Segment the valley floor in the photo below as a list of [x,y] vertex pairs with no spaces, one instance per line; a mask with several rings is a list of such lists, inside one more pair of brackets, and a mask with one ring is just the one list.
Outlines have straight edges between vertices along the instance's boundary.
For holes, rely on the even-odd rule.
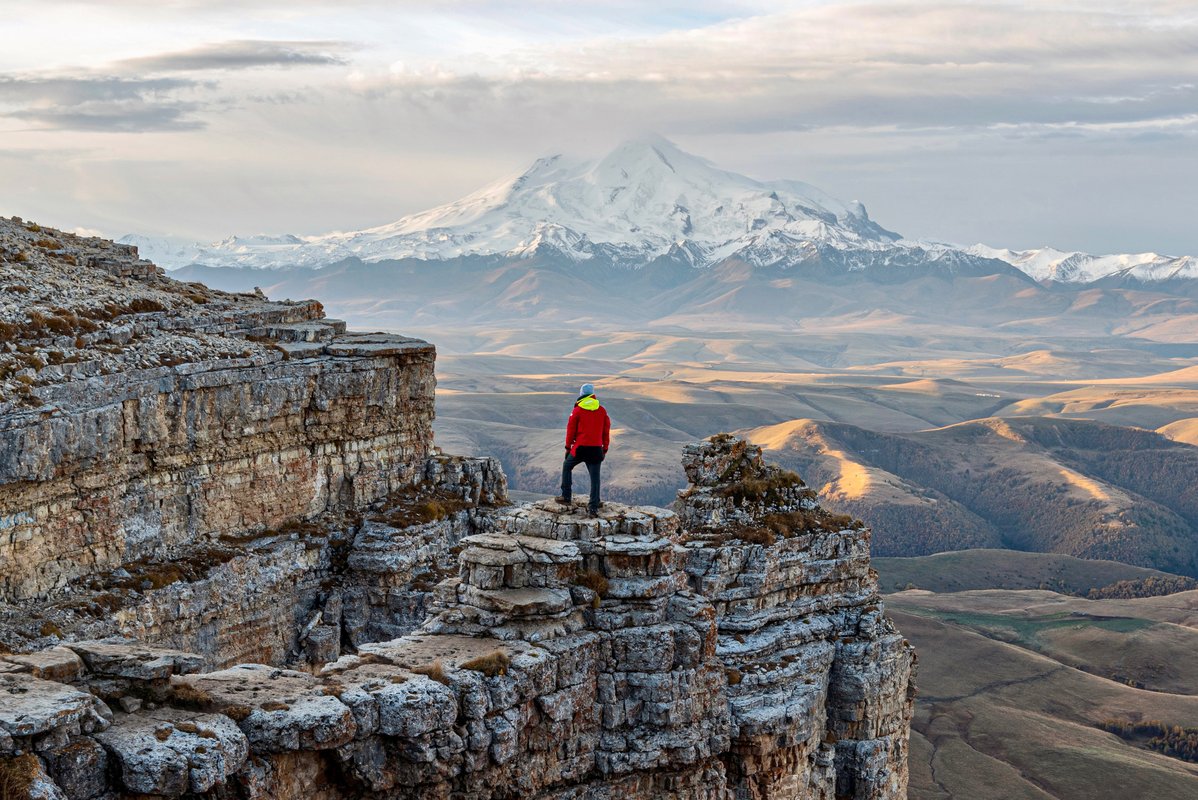
[[942,595],[915,590],[887,597],[891,616],[919,652],[919,696],[912,737],[911,800],[1045,798],[1089,800],[1097,798],[1190,798],[1198,796],[1198,766],[1122,739],[1098,726],[1109,720],[1140,722],[1157,719],[1169,726],[1198,727],[1198,672],[1191,657],[1198,645],[1198,591],[1138,600],[1089,601],[1042,591],[985,590]]

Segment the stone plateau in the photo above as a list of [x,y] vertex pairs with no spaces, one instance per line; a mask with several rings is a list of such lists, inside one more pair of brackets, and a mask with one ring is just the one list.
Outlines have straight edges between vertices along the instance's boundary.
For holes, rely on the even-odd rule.
[[548,502],[511,506],[498,461],[442,455],[432,444],[433,348],[393,334],[349,334],[313,302],[273,303],[258,295],[228,295],[172,281],[128,248],[0,219],[0,401],[0,798],[420,799],[666,800],[905,798],[915,654],[884,614],[868,558],[869,530],[821,510],[798,476],[765,464],[757,447],[723,434],[686,448],[682,459],[689,481],[672,510],[607,504],[596,517]]

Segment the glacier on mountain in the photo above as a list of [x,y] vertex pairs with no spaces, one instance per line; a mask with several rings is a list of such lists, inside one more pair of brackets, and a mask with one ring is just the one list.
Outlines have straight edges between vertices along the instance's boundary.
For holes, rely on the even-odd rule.
[[1138,256],[1096,256],[1045,249],[1021,251],[909,241],[873,222],[861,202],[842,202],[809,184],[790,180],[761,181],[722,169],[656,135],[626,141],[600,159],[582,160],[559,155],[538,159],[528,170],[485,187],[461,199],[378,227],[313,236],[277,235],[232,236],[208,245],[131,234],[119,241],[137,245],[144,256],[169,269],[194,264],[259,268],[320,268],[352,258],[367,262],[408,259],[439,261],[471,256],[528,257],[546,252],[578,263],[598,258],[615,265],[637,268],[662,258],[696,267],[708,267],[734,258],[754,266],[787,266],[820,258],[850,271],[894,264],[930,263],[950,269],[965,263],[1003,262],[1038,280],[1081,284],[1114,275],[1147,280],[1198,276],[1196,260],[1146,254]]
[[1191,256],[1174,257],[1152,253],[1109,255],[1093,255],[1076,251],[1063,251],[1052,248],[1017,250],[998,248],[978,244],[964,249],[970,254],[1005,261],[1039,281],[1051,281],[1060,283],[1083,284],[1111,278],[1132,278],[1145,282],[1175,279],[1198,279],[1198,260]]

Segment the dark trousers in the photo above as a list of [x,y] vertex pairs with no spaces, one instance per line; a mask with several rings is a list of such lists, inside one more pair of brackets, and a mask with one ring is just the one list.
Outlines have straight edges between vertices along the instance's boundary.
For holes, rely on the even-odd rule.
[[592,511],[597,511],[600,503],[600,470],[603,457],[602,448],[594,447],[577,447],[575,456],[567,453],[564,461],[562,473],[561,496],[568,501],[572,498],[572,471],[579,463],[585,463],[590,477],[590,492],[588,508]]

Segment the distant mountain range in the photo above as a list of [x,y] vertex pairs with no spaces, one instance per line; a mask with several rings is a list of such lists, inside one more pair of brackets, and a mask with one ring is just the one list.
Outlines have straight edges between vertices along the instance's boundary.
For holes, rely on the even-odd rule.
[[1047,249],[1018,251],[906,240],[872,221],[861,202],[843,202],[806,183],[786,180],[760,181],[722,169],[658,136],[629,140],[598,160],[580,160],[557,156],[539,159],[524,173],[497,182],[459,200],[379,227],[315,236],[277,235],[234,236],[208,245],[131,234],[119,240],[139,247],[142,255],[169,269],[198,264],[211,267],[320,268],[354,259],[366,263],[407,260],[442,261],[476,257],[527,258],[538,256],[568,263],[590,262],[637,269],[662,262],[702,269],[729,262],[776,268],[816,264],[846,272],[894,269],[897,277],[908,273],[987,274],[1012,266],[1038,281],[1074,284],[1116,279],[1147,281],[1198,277],[1198,264],[1193,257],[1173,258],[1154,254],[1098,256]]

